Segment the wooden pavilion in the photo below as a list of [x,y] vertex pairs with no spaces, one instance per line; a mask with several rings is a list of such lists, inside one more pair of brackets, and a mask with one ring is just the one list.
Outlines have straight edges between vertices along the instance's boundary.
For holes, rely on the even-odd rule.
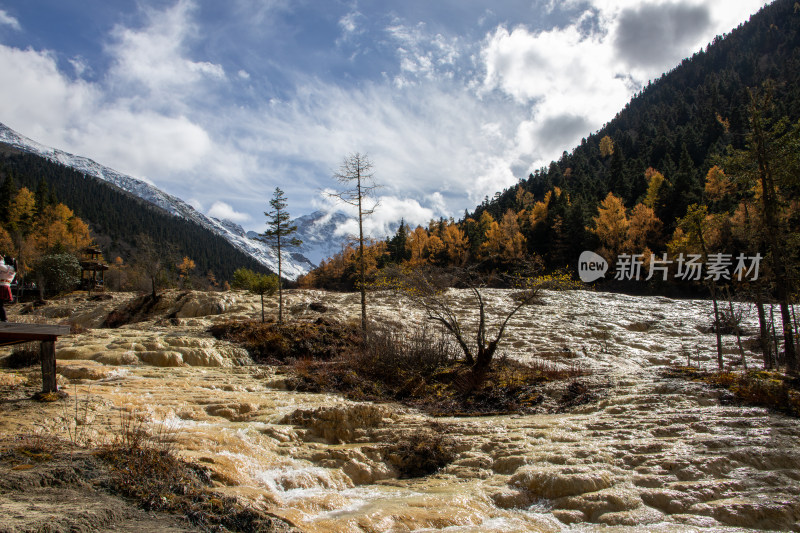
[[80,288],[89,292],[96,291],[100,292],[104,290],[104,274],[110,267],[101,261],[101,250],[94,248],[87,248],[83,250],[84,259],[80,261],[82,271],[81,273]]

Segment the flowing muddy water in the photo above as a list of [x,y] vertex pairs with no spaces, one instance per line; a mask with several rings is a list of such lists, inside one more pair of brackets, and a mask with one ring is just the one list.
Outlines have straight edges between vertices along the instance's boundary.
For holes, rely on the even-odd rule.
[[[94,329],[64,338],[57,345],[60,379],[74,399],[88,400],[88,421],[97,438],[114,431],[122,407],[146,414],[153,428],[172,428],[182,456],[210,467],[219,490],[244,499],[290,520],[305,532],[396,531],[734,531],[754,529],[800,530],[800,421],[757,408],[721,405],[719,393],[697,384],[661,377],[660,368],[669,363],[715,365],[715,335],[703,332],[711,323],[709,302],[576,291],[546,294],[543,305],[528,307],[515,318],[500,350],[515,358],[592,368],[592,380],[608,386],[604,398],[566,414],[439,419],[458,445],[456,461],[431,477],[401,480],[382,451],[401,436],[430,427],[431,418],[404,407],[351,402],[334,395],[285,391],[280,369],[240,365],[248,359],[240,349],[210,337],[204,330],[214,321],[261,316],[256,298],[240,293],[169,293],[155,319],[114,329]],[[308,303],[324,303],[330,316],[356,320],[359,312],[358,295],[291,290],[288,307],[293,316],[315,318]],[[400,327],[421,322],[421,313],[386,293],[372,296],[373,319]],[[13,433],[44,425],[57,431],[58,405],[25,415],[6,408],[0,420]],[[93,302],[67,302],[71,321],[95,328],[119,301]],[[487,297],[490,308],[501,309],[510,304],[510,291],[490,290]],[[734,336],[724,336],[726,362],[738,363],[740,358]],[[471,309],[467,292],[453,291],[454,305],[465,313]],[[28,378],[25,373],[3,374],[6,385]],[[55,305],[38,313],[55,317],[68,314]],[[745,311],[747,328],[756,330],[755,319]],[[749,365],[758,366],[756,354],[747,351]],[[42,319],[34,313],[19,320]]]

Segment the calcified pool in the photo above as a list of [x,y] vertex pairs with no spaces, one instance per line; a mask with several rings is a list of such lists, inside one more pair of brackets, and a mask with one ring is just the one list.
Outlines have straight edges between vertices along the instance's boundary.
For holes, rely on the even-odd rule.
[[[305,532],[406,531],[503,532],[514,531],[739,531],[753,529],[800,530],[800,421],[757,408],[720,405],[718,393],[698,384],[663,377],[660,369],[669,364],[715,365],[715,338],[706,332],[711,320],[708,302],[575,291],[546,294],[544,304],[527,308],[514,319],[501,349],[511,357],[592,368],[595,381],[608,385],[604,398],[568,414],[445,419],[441,423],[457,442],[457,460],[433,476],[402,481],[380,452],[381,446],[429,424],[431,418],[398,405],[354,403],[333,395],[299,393],[285,390],[282,376],[275,369],[241,365],[248,359],[240,349],[210,337],[204,330],[215,321],[259,316],[257,298],[240,293],[167,295],[156,320],[110,329],[94,329],[62,339],[56,347],[62,386],[88,406],[87,422],[96,440],[114,431],[121,408],[145,414],[153,430],[170,428],[182,456],[210,467],[219,490],[241,498],[290,520]],[[332,317],[355,320],[359,314],[358,295],[292,291],[287,306],[294,317],[317,317],[307,304],[322,302]],[[106,302],[64,301],[69,314],[55,306],[20,320],[71,315],[70,321],[93,329],[122,298]],[[400,327],[419,324],[421,313],[387,293],[371,296],[372,319]],[[0,416],[11,432],[45,426],[58,432],[57,405],[27,420],[18,420],[8,411]],[[490,309],[502,309],[511,303],[509,291],[487,290]],[[735,336],[724,336],[726,363],[741,363]],[[454,306],[467,314],[471,308],[467,292],[452,291]],[[755,313],[744,307],[747,328],[755,330]],[[758,366],[757,354],[746,352],[750,366]],[[17,374],[3,377],[8,382],[26,377]]]

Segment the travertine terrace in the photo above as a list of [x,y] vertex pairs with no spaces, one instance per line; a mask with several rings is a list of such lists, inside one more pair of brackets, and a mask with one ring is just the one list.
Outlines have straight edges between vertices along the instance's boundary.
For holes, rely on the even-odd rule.
[[[569,413],[441,420],[457,442],[457,460],[434,476],[402,481],[378,451],[382,445],[429,422],[426,416],[395,404],[358,404],[335,396],[287,391],[281,369],[250,365],[246,352],[205,332],[214,321],[260,317],[258,298],[244,293],[167,292],[149,320],[112,329],[99,327],[109,312],[134,295],[114,295],[112,300],[92,301],[74,296],[21,316],[17,305],[11,320],[71,322],[87,330],[62,338],[57,346],[59,380],[73,400],[89,401],[88,422],[96,440],[113,431],[120,408],[146,413],[154,428],[163,424],[175,429],[181,456],[211,467],[218,488],[283,516],[305,531],[599,531],[738,531],[754,529],[800,530],[800,421],[764,409],[727,405],[717,392],[699,384],[663,377],[663,366],[692,362],[711,367],[715,355],[713,334],[708,334],[709,302],[576,291],[546,294],[543,304],[529,307],[516,317],[501,351],[523,360],[543,359],[558,364],[580,364],[595,371],[591,379],[607,388],[603,398]],[[62,406],[17,403],[0,411],[4,432],[63,431]],[[287,303],[292,318],[317,318],[308,303],[323,302],[329,316],[344,320],[358,319],[358,295],[291,290]],[[421,320],[419,312],[390,294],[374,294],[370,300],[373,320],[411,328]],[[0,384],[8,389],[36,378],[36,369],[0,372]],[[511,302],[508,291],[492,290],[488,295],[491,307],[499,309]],[[727,363],[739,360],[735,337],[724,337]],[[471,310],[467,293],[452,292],[453,304],[467,314]],[[748,352],[750,365],[758,365],[756,354]]]

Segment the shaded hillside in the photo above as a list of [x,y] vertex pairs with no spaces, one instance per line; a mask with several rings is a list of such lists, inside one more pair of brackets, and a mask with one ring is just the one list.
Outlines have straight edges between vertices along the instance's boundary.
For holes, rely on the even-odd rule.
[[140,234],[147,234],[156,242],[172,245],[178,256],[188,256],[196,262],[198,273],[213,271],[218,280],[231,279],[233,271],[241,266],[257,271],[267,271],[261,264],[232,246],[228,241],[193,222],[173,216],[145,201],[109,183],[81,173],[73,169],[50,161],[37,155],[25,153],[4,145],[0,157],[0,177],[3,181],[11,173],[17,187],[26,187],[32,191],[37,189],[42,179],[59,200],[67,205],[81,218],[89,223],[93,234],[107,257],[121,256],[125,262],[133,262],[135,253],[136,237]]
[[[676,218],[684,216],[687,205],[701,200],[706,173],[728,146],[743,148],[748,130],[749,88],[759,88],[767,79],[774,82],[773,115],[795,122],[800,116],[800,5],[793,0],[777,0],[724,37],[718,37],[703,51],[697,53],[638,93],[613,120],[547,168],[537,170],[516,186],[497,193],[493,199],[486,199],[470,216],[477,220],[484,210],[499,221],[509,209],[521,209],[519,190],[531,193],[536,200],[541,200],[556,187],[567,193],[561,201],[552,203],[546,223],[525,234],[530,251],[540,253],[554,266],[577,260],[578,251],[593,247],[593,236],[584,229],[591,224],[600,201],[610,192],[622,198],[628,208],[641,201],[647,191],[645,172],[650,166],[663,174],[669,187],[657,214],[668,230],[674,227]],[[603,155],[599,142],[607,136],[613,141],[614,154]]]

